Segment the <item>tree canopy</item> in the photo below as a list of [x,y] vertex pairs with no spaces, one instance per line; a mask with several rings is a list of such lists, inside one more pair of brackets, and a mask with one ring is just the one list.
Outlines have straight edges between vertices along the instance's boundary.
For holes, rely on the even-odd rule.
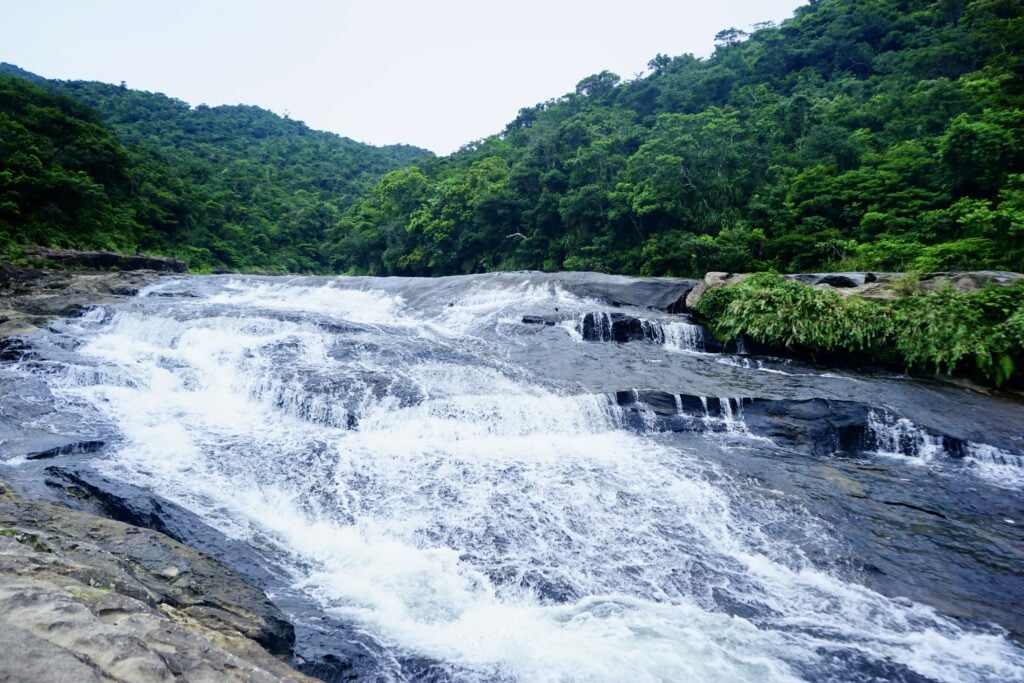
[[645,76],[625,81],[607,70],[582,79],[572,92],[525,109],[500,132],[440,159],[411,147],[372,148],[253,107],[192,107],[165,96],[96,83],[48,81],[11,67],[0,84],[0,225],[8,243],[40,242],[60,246],[131,246],[178,255],[201,267],[251,270],[430,275],[509,269],[583,269],[657,275],[699,275],[708,270],[930,270],[990,268],[1024,270],[1024,4],[1016,0],[815,0],[782,24],[721,30],[712,57],[655,55]]
[[450,157],[428,160],[385,177],[363,200],[343,214],[330,235],[335,266],[341,271],[427,275],[502,269],[585,269],[631,273],[698,276],[708,270],[783,270],[1004,268],[1024,271],[1024,5],[1014,0],[821,0],[803,7],[779,26],[764,23],[747,32],[731,27],[716,35],[717,51],[709,58],[655,56],[646,76],[625,82],[607,71],[582,79],[573,92],[523,110],[501,133],[471,144]]
[[0,244],[37,244],[76,248],[136,249],[176,255],[188,260],[194,269],[330,272],[333,264],[324,242],[342,214],[385,173],[426,158],[430,153],[410,146],[372,147],[333,134],[311,130],[303,124],[251,106],[195,107],[163,95],[94,82],[48,81],[6,64],[0,68]]

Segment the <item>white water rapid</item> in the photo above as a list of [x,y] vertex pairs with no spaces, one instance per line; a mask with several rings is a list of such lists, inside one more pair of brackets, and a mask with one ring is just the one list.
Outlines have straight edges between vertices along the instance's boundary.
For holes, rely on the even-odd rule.
[[[98,308],[61,326],[59,333],[75,344],[44,378],[64,408],[113,425],[119,439],[93,463],[104,474],[148,489],[195,512],[213,527],[273,554],[299,592],[382,647],[370,679],[399,680],[408,677],[402,658],[429,659],[435,676],[454,680],[585,681],[1024,680],[1024,650],[998,626],[954,618],[920,602],[877,592],[827,559],[844,552],[844,540],[797,499],[719,466],[724,442],[744,439],[742,429],[682,437],[628,428],[626,412],[610,392],[591,389],[610,378],[589,379],[562,354],[590,355],[611,374],[616,344],[580,344],[566,324],[531,328],[518,322],[526,311],[557,311],[569,321],[598,305],[549,284],[508,279],[425,283],[335,279],[212,278],[162,281],[126,306]],[[704,361],[677,351],[700,348],[700,330],[687,322],[667,325],[658,348],[623,361],[655,376],[676,364]],[[676,385],[674,394],[740,395],[735,388],[715,394]],[[731,402],[723,399],[724,422],[738,424]]]

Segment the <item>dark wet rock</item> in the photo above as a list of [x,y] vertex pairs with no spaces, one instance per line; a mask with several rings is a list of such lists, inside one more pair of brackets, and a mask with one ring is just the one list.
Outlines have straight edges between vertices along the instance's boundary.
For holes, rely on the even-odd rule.
[[147,270],[159,272],[184,273],[189,269],[186,262],[174,258],[139,255],[132,255],[101,251],[81,251],[40,247],[24,249],[24,256],[31,258],[36,258],[66,267],[74,267],[92,270],[106,270],[117,269],[121,271],[130,271]]
[[30,453],[25,456],[27,460],[40,460],[56,458],[63,455],[95,453],[105,447],[106,442],[101,440],[86,440],[84,441],[75,441],[40,451]]
[[685,279],[663,278],[636,278],[595,273],[582,273],[568,272],[554,274],[548,277],[560,284],[568,291],[578,296],[597,299],[615,306],[630,306],[652,309],[672,313],[681,313],[686,311],[686,296],[700,281]]
[[23,340],[16,338],[7,338],[5,339],[0,339],[0,362],[16,362],[28,358],[31,353],[31,346]]
[[850,288],[859,286],[865,283],[865,278],[864,274],[855,274],[855,278],[844,274],[831,274],[823,277],[819,280],[818,284],[824,285],[837,288]]
[[951,431],[909,423],[897,424],[900,418],[889,411],[858,402],[823,398],[798,399],[732,398],[685,395],[653,390],[630,390],[615,393],[615,402],[629,413],[644,416],[633,427],[645,430],[687,432],[720,431],[731,428],[741,428],[752,435],[769,439],[778,446],[798,452],[813,455],[855,454],[876,451],[893,451],[912,457],[923,455],[929,447],[941,448],[950,458],[964,458],[973,445],[962,436]]
[[[293,637],[292,628],[266,596],[221,563],[159,533],[50,504],[28,501],[4,486],[0,492],[0,629],[2,642],[18,647],[4,652],[4,680],[61,680],[55,672],[65,672],[70,680],[237,680],[256,681],[307,680],[272,655],[288,655]],[[49,657],[46,676],[36,678],[38,663],[32,654]]]
[[947,516],[941,512],[902,501],[894,501],[882,500],[881,503],[885,505],[900,507],[912,510],[940,518],[946,520]]
[[867,427],[871,407],[855,402],[816,398],[804,400],[775,400],[753,399],[743,404],[743,422],[752,433],[769,438],[774,442],[785,447],[818,455],[869,450]]
[[557,325],[560,319],[552,316],[530,315],[523,315],[521,322],[524,324],[536,325],[553,326]]
[[119,482],[97,473],[85,465],[51,466],[45,467],[43,479],[47,495],[61,504],[76,510],[128,524],[157,531],[183,544],[217,557],[257,585],[268,587],[275,581],[257,553],[245,544],[227,537],[207,525],[194,513],[141,488]]
[[578,326],[578,330],[585,341],[602,341],[624,343],[635,341],[664,342],[664,333],[662,327],[654,322],[626,314],[615,312],[610,313],[592,312],[584,315]]

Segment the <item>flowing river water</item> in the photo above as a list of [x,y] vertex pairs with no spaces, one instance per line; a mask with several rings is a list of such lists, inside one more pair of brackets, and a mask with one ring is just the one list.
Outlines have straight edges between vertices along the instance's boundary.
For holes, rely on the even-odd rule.
[[[269,590],[301,628],[316,633],[320,656],[336,642],[349,659],[338,675],[372,680],[629,681],[1024,681],[1024,441],[1024,407],[1019,402],[883,372],[862,373],[722,352],[684,315],[611,304],[579,277],[503,274],[435,279],[199,277],[161,279],[126,304],[98,307],[25,340],[30,351],[0,366],[5,425],[0,475],[30,478],[44,466],[70,461],[187,509],[216,531],[255,550],[280,578]],[[69,433],[89,446],[43,461],[24,457],[33,443]]]

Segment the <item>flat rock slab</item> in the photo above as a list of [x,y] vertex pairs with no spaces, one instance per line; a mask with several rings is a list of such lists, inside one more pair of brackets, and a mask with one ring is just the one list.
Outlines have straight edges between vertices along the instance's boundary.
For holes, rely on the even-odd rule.
[[156,280],[160,275],[153,271],[95,273],[66,271],[49,271],[0,265],[0,339],[11,336],[29,334],[46,325],[55,318],[77,315],[91,306],[123,300],[136,294],[139,289]]
[[67,267],[78,267],[93,270],[109,270],[115,268],[122,271],[150,270],[160,272],[185,273],[188,269],[187,263],[174,258],[136,254],[132,255],[105,251],[83,251],[42,247],[24,249],[25,256],[38,258]]
[[[0,656],[4,680],[23,681],[53,680],[210,681],[235,680],[255,681],[308,680],[275,657],[289,655],[294,637],[292,627],[265,595],[222,564],[159,533],[57,506],[25,500],[0,482],[0,643],[8,645]],[[45,673],[40,677],[40,661],[46,661]]]

